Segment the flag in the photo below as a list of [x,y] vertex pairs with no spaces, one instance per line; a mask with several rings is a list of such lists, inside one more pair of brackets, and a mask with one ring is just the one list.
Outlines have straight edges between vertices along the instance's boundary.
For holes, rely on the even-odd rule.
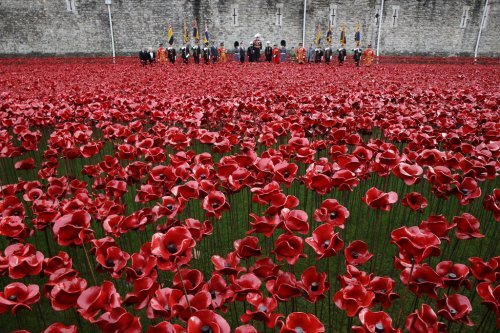
[[196,18],[195,17],[193,24],[193,37],[195,40],[197,45],[199,42],[200,37],[199,39],[199,37],[198,26]]
[[189,41],[189,36],[187,28],[186,19],[185,17],[184,19],[184,44],[187,44]]
[[167,34],[167,40],[169,44],[169,45],[173,45],[174,41],[173,33],[173,29],[170,23]]
[[208,28],[205,22],[204,42],[204,44],[208,43],[210,39],[209,40],[209,35]]
[[359,22],[358,22],[356,26],[356,30],[355,35],[356,46],[359,47],[360,41],[360,37]]
[[318,44],[318,47],[321,43],[321,34],[320,25],[318,22],[317,28],[315,42],[317,46]]
[[332,32],[331,21],[329,21],[329,26],[328,28],[326,40],[327,40],[328,46],[330,46],[332,41]]
[[340,39],[340,43],[343,45],[347,44],[346,43],[346,29],[345,24],[344,22],[341,32]]

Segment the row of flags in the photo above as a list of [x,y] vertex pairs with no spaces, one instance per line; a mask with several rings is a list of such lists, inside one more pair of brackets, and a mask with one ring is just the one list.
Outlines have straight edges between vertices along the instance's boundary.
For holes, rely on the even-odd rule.
[[[198,23],[196,19],[194,19],[193,24],[193,31],[192,36],[195,40],[197,44],[199,43],[200,39],[198,25]],[[170,23],[168,28],[167,35],[167,40],[169,44],[169,45],[173,45],[175,40],[174,35],[173,28],[171,24]],[[187,27],[187,22],[185,17],[184,19],[184,25],[183,38],[184,44],[188,43],[190,39],[189,33]],[[210,40],[208,29],[208,28],[205,22],[205,30],[203,36],[203,42],[204,44],[209,42]]]
[[[329,24],[326,36],[326,40],[328,45],[331,45],[333,33],[331,23],[330,21]],[[340,43],[344,46],[346,43],[346,27],[345,22],[342,26],[340,37]],[[316,31],[315,44],[319,46],[321,43],[321,31],[320,24],[318,23]],[[356,26],[355,38],[356,44],[359,48],[361,37],[359,26],[359,21]]]

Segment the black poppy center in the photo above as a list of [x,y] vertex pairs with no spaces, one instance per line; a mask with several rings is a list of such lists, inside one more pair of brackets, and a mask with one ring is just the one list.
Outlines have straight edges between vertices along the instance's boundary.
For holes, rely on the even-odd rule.
[[113,260],[109,259],[107,260],[106,261],[106,266],[110,267],[114,267],[115,266],[115,262]]
[[167,204],[166,206],[168,210],[173,210],[173,208],[174,208],[172,204]]
[[357,259],[359,257],[359,253],[356,251],[352,251],[352,253],[351,254],[354,259]]
[[261,304],[258,308],[259,311],[263,312],[267,312],[268,310],[268,308],[266,306],[262,305]]
[[463,194],[468,195],[469,194],[469,190],[465,189],[462,189]]
[[421,283],[425,282],[425,279],[424,279],[420,277],[416,279],[416,282]]
[[212,299],[216,299],[216,291],[215,290],[211,290],[210,293]]
[[298,333],[303,333],[305,332],[303,328],[299,326],[295,328],[295,332]]
[[290,176],[289,172],[284,172],[284,177],[287,178]]
[[224,266],[225,268],[229,268],[232,266],[228,263],[225,263]]
[[167,303],[164,307],[165,312],[166,311],[170,311],[170,309]]
[[34,194],[33,197],[35,199],[36,199],[40,196],[38,194]]
[[201,328],[200,332],[203,333],[211,333],[213,332],[210,326],[206,325],[205,325]]
[[324,249],[328,248],[330,244],[330,240],[325,240],[323,243],[323,247]]
[[455,309],[451,308],[449,312],[451,312],[449,313],[453,315],[453,316],[457,314],[457,311]]
[[206,179],[206,175],[204,174],[203,174],[199,177],[203,180]]
[[165,178],[165,175],[164,174],[160,174],[159,176],[159,180],[160,178],[161,180]]
[[177,246],[174,244],[172,243],[168,245],[167,248],[168,252],[172,254],[177,252]]
[[447,274],[448,278],[452,279],[456,279],[457,277],[457,275],[456,274],[451,272],[450,274],[449,272],[448,276]]
[[313,282],[311,285],[311,291],[315,292],[318,291],[319,287],[319,284],[317,282]]
[[18,295],[14,294],[10,296],[9,295],[8,300],[12,301],[16,301],[17,300],[17,296]]
[[213,203],[212,204],[212,208],[215,209],[219,207],[219,203],[215,202]]
[[384,328],[383,324],[379,322],[380,323],[376,323],[375,328],[375,332],[378,333],[382,333],[384,332]]
[[144,272],[140,269],[139,268],[135,269],[136,274],[138,275],[142,275],[143,273]]
[[13,212],[14,217],[15,216],[19,216],[20,214],[20,212],[16,210],[14,211]]
[[329,216],[331,220],[335,219],[337,216],[337,214],[335,212],[331,212]]

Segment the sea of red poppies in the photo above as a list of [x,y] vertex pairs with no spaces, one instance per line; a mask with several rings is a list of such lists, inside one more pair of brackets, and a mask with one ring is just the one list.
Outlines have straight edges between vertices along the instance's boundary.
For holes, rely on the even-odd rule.
[[500,250],[497,239],[500,232],[500,65],[383,63],[369,68],[318,64],[243,64],[140,66],[135,59],[119,59],[118,64],[80,59],[2,59],[0,67],[0,332],[211,333],[293,332],[300,333],[343,332],[393,333],[492,332],[500,328]]

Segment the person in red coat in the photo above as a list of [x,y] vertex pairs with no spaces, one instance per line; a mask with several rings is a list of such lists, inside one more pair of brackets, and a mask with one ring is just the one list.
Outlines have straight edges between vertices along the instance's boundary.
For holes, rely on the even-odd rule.
[[272,62],[275,64],[279,64],[280,62],[280,51],[277,45],[278,44],[274,44],[274,46],[272,50]]

